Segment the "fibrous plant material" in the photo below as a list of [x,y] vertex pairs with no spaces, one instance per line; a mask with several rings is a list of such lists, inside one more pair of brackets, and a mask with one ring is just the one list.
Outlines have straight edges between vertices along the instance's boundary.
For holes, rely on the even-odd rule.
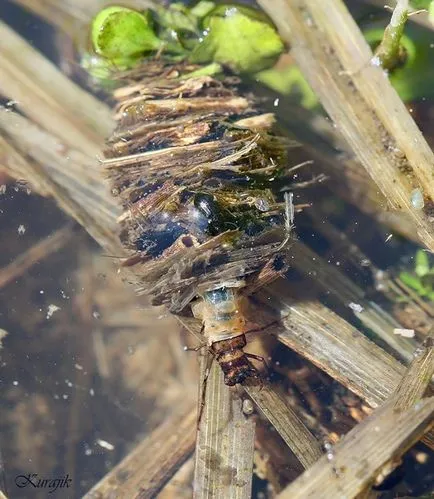
[[[93,158],[98,154],[102,145],[101,137],[108,134],[111,129],[111,119],[109,110],[105,105],[66,78],[56,67],[28,44],[4,23],[0,23],[0,36],[2,40],[0,85],[3,94],[13,99],[18,107],[36,122],[52,133],[56,134],[66,147],[73,147]],[[82,116],[77,124],[77,118],[71,117],[71,113]],[[45,81],[50,82],[49,89],[44,86]],[[68,87],[68,93],[63,90]]]
[[416,405],[402,413],[395,412],[394,403],[387,403],[364,421],[351,430],[331,451],[329,455],[325,456],[288,487],[279,495],[279,499],[300,499],[324,497],[355,497],[364,490],[366,486],[373,482],[382,468],[395,459],[397,455],[401,455],[412,445],[433,425],[434,405],[434,399],[430,398],[421,401]]
[[[195,456],[194,497],[224,499],[228,497],[236,499],[247,499],[251,498],[254,439],[255,439],[255,420],[242,412],[242,398],[233,394],[224,383],[222,370],[215,361],[211,367],[207,383],[205,403],[198,430]],[[206,365],[205,358],[202,363],[205,371]]]
[[[326,110],[338,126],[344,137],[387,199],[392,209],[405,211],[412,217],[420,240],[430,249],[434,250],[434,235],[431,210],[434,204],[434,184],[431,173],[434,166],[434,155],[402,102],[385,77],[382,69],[370,63],[372,54],[358,27],[341,0],[328,0],[320,3],[313,0],[268,0],[259,2],[275,22],[282,37],[292,46],[292,54]],[[424,197],[423,207],[412,205],[412,192],[418,189]]]
[[102,499],[113,494],[120,498],[152,499],[160,491],[178,468],[193,452],[196,435],[196,411],[193,406],[179,407],[172,416],[146,438],[122,461],[84,496],[87,499]]
[[199,294],[228,283],[227,287],[241,288],[246,278],[253,277],[272,259],[282,268],[283,242],[286,236],[283,229],[282,204],[272,193],[273,184],[283,173],[282,167],[285,160],[285,142],[270,132],[266,121],[260,120],[265,129],[254,130],[238,121],[248,116],[252,124],[261,113],[254,110],[254,103],[237,95],[232,83],[217,80],[207,76],[188,76],[199,67],[184,63],[175,65],[160,61],[148,61],[141,67],[120,77],[128,85],[114,93],[119,99],[116,114],[119,123],[108,143],[103,164],[115,192],[122,202],[124,212],[119,219],[122,227],[121,237],[126,248],[131,250],[131,256],[123,265],[132,266],[141,274],[138,284],[140,289],[154,296],[154,303],[167,305],[172,312],[180,312]]
[[[106,212],[110,221],[110,228],[105,235],[107,237],[112,230],[112,235],[113,237],[114,217],[117,209],[112,210],[113,204],[109,196],[102,196],[100,199],[100,204],[97,208],[93,203],[90,207],[85,202],[85,196],[81,193],[77,206],[92,215],[100,215],[98,209]],[[77,163],[73,161],[71,164],[70,176],[65,176],[58,180],[59,185],[68,184],[75,175],[72,191],[80,191],[82,188],[86,193],[86,181],[81,178],[82,170],[79,169]],[[311,348],[310,353],[311,357],[317,364],[327,371],[326,367],[331,363],[332,367],[329,372],[333,374],[336,379],[341,380],[339,376],[339,367],[337,364],[333,365],[330,359],[324,360],[320,351]],[[28,150],[30,156],[33,152],[32,147],[28,147],[31,142],[34,146],[38,145],[38,140],[35,134],[27,140],[25,136],[19,136],[15,135],[16,144],[22,144],[24,149]],[[358,380],[355,376],[349,380],[353,383],[353,387],[356,391],[357,384],[361,384],[360,391],[368,394],[371,387],[372,379],[369,379],[366,387],[362,380]],[[317,329],[322,331],[321,327],[322,321],[325,319],[319,314],[312,314],[312,324],[310,325],[313,330]],[[87,227],[92,227],[92,216],[85,217],[87,218],[80,217],[80,209],[77,218]],[[345,350],[342,346],[338,344],[337,348],[339,352],[344,352],[343,355],[349,355],[354,361],[353,357],[357,355],[357,351]],[[49,177],[54,173],[54,160],[52,160],[52,169],[45,170],[41,169],[42,175]],[[337,321],[333,323],[333,327],[337,330],[342,326],[342,322]],[[378,388],[374,383],[372,390],[373,393],[377,394]],[[195,326],[200,330],[200,321],[195,321]],[[309,312],[309,307],[307,306],[304,311],[308,317]],[[131,269],[133,273],[137,270],[137,266],[133,266]],[[218,408],[218,403],[210,405],[215,408]],[[59,191],[54,191],[55,196],[59,196]],[[110,247],[110,243],[104,242],[106,247]],[[381,364],[382,358],[376,360]],[[348,371],[344,374],[350,378]],[[12,137],[12,126],[9,130]],[[329,318],[332,316],[326,314],[324,316]],[[41,156],[38,161],[44,161]],[[385,371],[389,364],[386,362]],[[192,429],[196,423],[192,422]],[[98,240],[104,240],[104,236]],[[315,303],[313,309],[318,305]],[[227,388],[222,385],[223,390]],[[308,328],[306,328],[306,332],[308,332]],[[349,342],[350,340],[350,336],[348,336]],[[110,242],[113,239],[109,238]],[[318,335],[319,339],[322,336]],[[294,343],[297,344],[296,340]],[[363,370],[359,372],[364,372]]]
[[[316,498],[323,494],[324,497],[355,497],[372,485],[382,472],[387,476],[399,463],[401,455],[434,426],[434,398],[421,399],[434,373],[434,351],[432,337],[429,337],[424,348],[420,350],[405,373],[399,385],[383,406],[352,430],[325,456],[280,494],[279,498]],[[371,437],[375,434],[376,438]]]
[[58,230],[47,238],[41,241],[19,256],[7,266],[0,269],[0,289],[10,282],[15,279],[36,263],[47,257],[52,253],[56,252],[71,240],[74,233],[70,224]]

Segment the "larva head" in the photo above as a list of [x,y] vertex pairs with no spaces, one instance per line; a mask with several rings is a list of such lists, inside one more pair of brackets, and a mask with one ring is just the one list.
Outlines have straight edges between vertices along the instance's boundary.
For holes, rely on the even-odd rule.
[[246,379],[251,377],[256,378],[260,375],[258,372],[250,363],[245,355],[243,356],[237,359],[237,361],[231,363],[232,365],[225,364],[227,365],[220,364],[224,372],[224,380],[225,384],[229,386],[233,386],[237,384],[242,384]]

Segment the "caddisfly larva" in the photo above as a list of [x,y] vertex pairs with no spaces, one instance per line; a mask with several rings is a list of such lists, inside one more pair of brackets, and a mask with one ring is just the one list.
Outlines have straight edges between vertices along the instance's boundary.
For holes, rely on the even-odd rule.
[[[186,314],[192,306],[195,316],[201,318],[208,349],[223,370],[226,385],[233,386],[259,374],[250,359],[263,360],[259,357],[245,352],[247,324],[242,305],[246,296],[285,271],[285,258],[294,218],[293,195],[287,192],[290,180],[287,167],[290,141],[274,131],[274,115],[263,112],[253,96],[243,96],[238,88],[239,81],[230,73],[204,74],[200,65],[189,62],[188,57],[180,61],[163,54],[151,55],[134,68],[116,75],[119,86],[112,94],[117,101],[115,111],[116,129],[107,142],[103,164],[114,195],[120,200],[124,211],[118,219],[123,244],[131,253],[122,265],[133,266],[138,291],[151,295],[153,305],[165,304],[173,314]],[[109,9],[110,16],[126,14],[124,8]],[[267,21],[261,21],[266,29],[278,36]]]

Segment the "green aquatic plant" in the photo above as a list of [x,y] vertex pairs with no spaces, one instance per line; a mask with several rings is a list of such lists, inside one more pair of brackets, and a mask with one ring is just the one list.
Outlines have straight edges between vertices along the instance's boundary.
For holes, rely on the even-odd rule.
[[237,73],[254,73],[272,65],[283,51],[284,45],[272,23],[262,12],[252,8],[235,4],[228,4],[217,6],[211,1],[201,1],[191,9],[179,3],[170,4],[169,8],[158,8],[154,11],[146,10],[140,12],[126,7],[114,6],[103,9],[94,19],[91,26],[91,51],[83,56],[83,66],[95,77],[104,77],[113,69],[125,70],[132,67],[144,57],[156,54],[159,50],[167,57],[188,60],[195,63],[212,64],[222,64]]
[[398,2],[392,14],[391,20],[384,30],[379,44],[375,49],[372,63],[380,66],[387,71],[392,71],[396,68],[405,64],[407,56],[407,52],[402,43],[402,39],[409,14],[408,4],[406,1],[402,4]]
[[417,251],[414,258],[415,262],[413,272],[409,272],[405,271],[401,272],[399,276],[402,282],[415,291],[421,297],[434,301],[434,265],[431,267],[428,254],[422,249]]
[[201,26],[203,30],[203,35],[193,50],[190,58],[193,62],[202,63],[217,62],[229,67],[237,73],[249,73],[256,72],[271,66],[283,51],[284,47],[283,42],[269,19],[261,12],[252,8],[233,4],[217,6],[202,19]]
[[[408,26],[406,32],[401,38],[400,44],[406,53],[405,61],[393,69],[388,71],[388,75],[391,83],[404,102],[432,96],[434,89],[432,82],[434,76],[434,72],[432,64],[432,50],[431,46],[432,38],[430,34],[416,26]],[[383,29],[369,29],[364,32],[365,37],[373,48],[381,41],[383,34]]]
[[289,96],[294,100],[301,104],[305,109],[314,109],[319,106],[319,102],[314,92],[311,88],[301,72],[297,66],[293,64],[288,64],[281,68],[272,68],[263,70],[255,75],[255,80],[265,85],[274,91],[282,95]]
[[[111,6],[100,11],[92,22],[90,40],[92,47],[82,58],[82,66],[104,86],[113,86],[110,78],[113,71],[125,70],[133,67],[144,58],[162,52],[165,57],[174,61],[186,60],[207,65],[197,74],[216,74],[222,71],[222,66],[229,67],[233,72],[252,75],[255,79],[280,94],[293,96],[306,108],[313,109],[318,106],[318,100],[295,64],[277,68],[271,67],[284,50],[284,45],[272,23],[263,13],[253,8],[231,3],[216,6],[214,2],[203,0],[190,8],[180,3],[173,3],[169,7],[140,11],[118,6]],[[430,41],[426,33],[413,26],[407,26],[405,35],[403,31],[406,15],[396,29],[367,29],[363,34],[376,52],[377,60],[387,67],[390,81],[405,102],[432,95],[434,87],[430,83],[434,77],[432,73]],[[411,4],[415,8],[431,8],[434,2],[416,0]]]
[[100,11],[94,19],[92,24],[91,35],[92,45],[96,54],[112,62],[123,62],[127,64],[143,56],[143,54],[158,50],[162,42],[157,36],[154,30],[150,10],[139,12],[125,7],[115,6],[111,6]]

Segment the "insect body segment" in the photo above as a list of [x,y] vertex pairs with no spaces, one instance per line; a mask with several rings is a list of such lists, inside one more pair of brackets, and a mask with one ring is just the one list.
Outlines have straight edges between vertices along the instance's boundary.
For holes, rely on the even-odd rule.
[[216,359],[223,371],[225,384],[229,386],[233,386],[244,381],[247,377],[257,377],[260,375],[248,359],[246,354],[244,353],[243,348],[246,344],[246,339],[244,334],[241,334],[230,339],[218,341],[212,344],[211,348],[216,357]]
[[222,287],[217,289],[204,293],[202,307],[202,318],[204,326],[204,332],[212,353],[221,367],[224,373],[225,384],[232,386],[242,382],[249,377],[258,377],[259,373],[248,359],[248,355],[242,350],[246,345],[246,321],[243,315],[241,298],[238,288]]
[[209,339],[210,346],[215,342],[231,338],[245,333],[245,320],[241,312],[241,308],[240,299],[235,289],[223,287],[204,293],[203,315],[204,329],[205,336]]

